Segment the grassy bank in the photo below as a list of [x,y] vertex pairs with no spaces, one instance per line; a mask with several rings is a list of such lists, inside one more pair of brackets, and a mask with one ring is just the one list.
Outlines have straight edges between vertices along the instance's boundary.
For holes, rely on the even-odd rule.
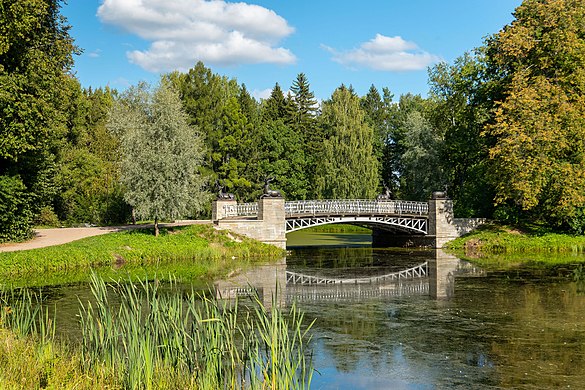
[[585,261],[585,236],[579,236],[556,233],[540,227],[525,227],[521,228],[491,224],[483,226],[469,234],[452,241],[447,246],[448,250],[483,267],[493,269],[507,269],[522,266],[560,266],[581,263]]
[[256,261],[269,261],[283,257],[283,251],[275,247],[242,237],[237,237],[225,231],[218,231],[210,225],[195,225],[191,226],[162,229],[160,237],[154,237],[151,230],[136,230],[91,237],[61,245],[24,251],[0,253],[0,283],[10,282],[32,286],[52,284],[51,279],[63,283],[63,278],[71,282],[78,280],[86,280],[91,269],[97,268],[102,276],[140,272],[145,268],[155,267],[158,274],[163,275],[179,269],[191,279],[210,279],[225,275],[232,270],[244,267]]
[[293,304],[285,310],[279,307],[275,296],[271,307],[267,308],[256,298],[251,300],[251,306],[239,307],[238,301],[232,304],[202,297],[196,294],[170,293],[176,285],[171,281],[162,292],[160,282],[134,281],[107,284],[96,275],[92,275],[91,288],[93,295],[91,302],[80,302],[80,337],[66,342],[55,339],[55,324],[40,303],[40,298],[29,290],[0,292],[0,385],[2,389],[16,388],[92,389],[97,388],[120,389],[302,389],[309,388],[313,371],[308,348],[310,325],[304,324],[303,316]]

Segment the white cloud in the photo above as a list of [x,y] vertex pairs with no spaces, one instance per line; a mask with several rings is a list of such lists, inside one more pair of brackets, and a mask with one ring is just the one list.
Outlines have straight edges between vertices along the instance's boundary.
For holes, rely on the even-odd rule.
[[102,52],[102,50],[101,49],[97,49],[93,51],[87,54],[91,58],[99,58]]
[[388,37],[380,34],[376,34],[375,38],[360,45],[360,47],[355,49],[340,52],[335,49],[323,45],[323,47],[333,55],[332,60],[349,67],[363,67],[383,71],[411,71],[424,69],[433,63],[440,61],[439,57],[419,49],[415,43],[406,41],[400,36]]
[[288,25],[287,21],[273,11],[260,6],[243,3],[231,3],[220,0],[105,0],[98,10],[98,17],[104,22],[118,27],[151,42],[150,47],[146,50],[135,50],[127,53],[129,60],[149,71],[157,72],[177,69],[186,70],[200,60],[207,64],[224,65],[232,65],[246,63],[265,63],[292,64],[297,60],[290,50],[278,46],[279,41],[293,33],[294,29]]
[[269,89],[259,90],[255,89],[251,94],[255,99],[260,100],[268,99],[270,96],[272,92],[272,88],[267,88]]

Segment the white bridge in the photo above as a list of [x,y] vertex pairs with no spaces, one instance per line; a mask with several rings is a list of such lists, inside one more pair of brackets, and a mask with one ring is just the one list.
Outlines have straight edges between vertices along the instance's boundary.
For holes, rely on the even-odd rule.
[[452,201],[443,195],[433,197],[427,202],[420,202],[396,200],[321,200],[287,201],[281,197],[264,196],[256,203],[247,203],[239,204],[232,198],[227,199],[221,198],[214,201],[212,209],[212,219],[216,226],[286,249],[286,233],[315,226],[336,223],[347,223],[371,227],[374,233],[373,240],[383,245],[393,239],[402,240],[403,244],[393,243],[393,245],[406,246],[413,245],[440,248],[448,241],[468,232],[485,221],[478,219],[454,219]]
[[319,276],[308,275],[290,271],[286,271],[286,281],[287,285],[292,284],[375,284],[393,281],[410,280],[418,278],[426,278],[428,274],[427,268],[428,266],[427,262],[408,269],[379,276],[358,278],[331,278]]
[[[286,233],[314,226],[336,223],[368,224],[381,225],[412,233],[427,234],[428,230],[428,219],[429,207],[427,202],[402,201],[398,200],[308,200],[304,201],[284,201],[284,207],[286,226]],[[253,218],[258,216],[259,208],[258,203],[248,203],[238,204],[234,203],[224,205],[223,215],[227,218]]]

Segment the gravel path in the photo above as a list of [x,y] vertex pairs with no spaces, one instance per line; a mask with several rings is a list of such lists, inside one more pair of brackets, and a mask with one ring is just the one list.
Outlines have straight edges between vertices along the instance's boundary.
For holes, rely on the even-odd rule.
[[[107,227],[95,227],[39,229],[35,230],[35,238],[26,242],[18,243],[0,244],[0,252],[6,252],[33,249],[62,244],[88,237],[126,230],[140,228],[152,227],[152,225],[125,225],[127,226]],[[204,224],[211,223],[211,221],[201,220],[188,220],[184,221],[179,221],[172,223],[167,223],[158,225],[161,227],[184,226],[196,224]]]

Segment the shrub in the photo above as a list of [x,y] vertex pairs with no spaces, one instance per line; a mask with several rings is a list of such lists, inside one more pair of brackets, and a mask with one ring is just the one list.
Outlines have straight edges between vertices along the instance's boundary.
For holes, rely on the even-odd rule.
[[0,242],[24,240],[32,236],[31,221],[32,223],[32,213],[30,209],[29,198],[25,186],[19,177],[5,176],[0,176]]

